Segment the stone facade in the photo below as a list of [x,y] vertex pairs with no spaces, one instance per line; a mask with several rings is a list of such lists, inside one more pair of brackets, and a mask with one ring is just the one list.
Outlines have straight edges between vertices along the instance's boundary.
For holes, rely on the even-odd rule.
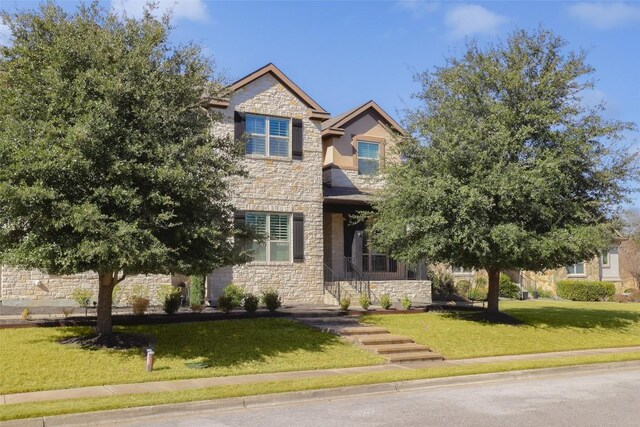
[[[426,280],[389,280],[387,281],[370,281],[370,290],[372,294],[371,298],[376,304],[381,295],[385,294],[389,295],[391,302],[398,305],[406,295],[414,305],[417,304],[423,305],[432,303],[432,289],[431,282]],[[349,282],[343,282],[341,288],[341,298],[350,297],[352,306],[358,306],[359,296],[356,290],[347,284]],[[333,305],[339,304],[335,296],[325,291],[323,303]]]
[[[90,272],[79,274],[62,276],[50,275],[37,270],[22,270],[3,266],[0,270],[0,297],[3,305],[20,306],[73,306],[77,304],[70,297],[76,289],[87,289],[93,293],[92,301],[97,301],[98,283],[98,277],[96,273]],[[114,295],[114,301],[117,306],[126,306],[130,295],[135,291],[143,293],[145,297],[149,297],[153,306],[162,303],[156,299],[160,286],[172,283],[172,277],[168,275],[137,275],[128,278],[118,285],[118,290]]]
[[219,135],[234,135],[234,111],[264,115],[303,119],[303,160],[298,160],[259,156],[247,156],[243,161],[249,177],[235,179],[232,185],[234,193],[232,201],[237,210],[276,213],[304,213],[304,262],[289,262],[267,263],[252,262],[244,265],[219,269],[208,276],[208,294],[210,299],[216,299],[228,283],[234,283],[256,294],[270,288],[277,289],[285,302],[320,303],[323,297],[323,239],[322,148],[319,120],[311,119],[312,110],[271,74],[266,74],[235,91],[230,98],[229,106],[222,111],[224,121],[215,127],[214,132]]

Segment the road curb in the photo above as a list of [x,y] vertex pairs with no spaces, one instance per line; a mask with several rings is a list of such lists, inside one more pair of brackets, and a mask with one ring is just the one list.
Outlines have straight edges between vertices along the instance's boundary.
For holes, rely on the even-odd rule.
[[182,417],[195,412],[204,413],[211,411],[230,411],[317,401],[329,401],[367,395],[407,392],[412,390],[495,383],[525,380],[582,373],[602,372],[640,368],[640,361],[617,362],[604,363],[491,373],[374,384],[271,394],[150,406],[73,414],[50,416],[0,422],[0,427],[41,427],[114,424],[120,421],[142,421],[159,417],[167,418]]

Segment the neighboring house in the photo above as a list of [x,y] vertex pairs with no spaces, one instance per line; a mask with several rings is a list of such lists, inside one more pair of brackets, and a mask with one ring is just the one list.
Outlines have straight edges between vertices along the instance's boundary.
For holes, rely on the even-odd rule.
[[277,290],[286,302],[325,303],[335,304],[341,296],[369,293],[373,300],[382,293],[388,293],[395,300],[407,295],[414,301],[430,302],[430,283],[422,278],[423,269],[412,269],[381,254],[370,253],[363,237],[364,224],[351,225],[348,216],[360,210],[369,209],[370,194],[384,185],[378,174],[394,142],[394,134],[405,132],[392,118],[372,101],[334,118],[271,63],[230,85],[229,99],[214,101],[211,106],[222,113],[223,119],[213,130],[219,135],[231,135],[245,139],[246,149],[245,166],[249,176],[234,180],[233,203],[237,210],[236,219],[268,236],[265,242],[253,242],[254,260],[246,264],[218,269],[208,276],[208,295],[215,300],[229,283],[234,283],[256,294],[271,288]]
[[[640,247],[632,241],[627,239],[615,239],[607,251],[603,251],[600,256],[555,269],[549,269],[542,272],[520,271],[510,271],[506,272],[514,281],[521,284],[528,291],[549,292],[555,294],[557,281],[566,280],[581,280],[613,282],[616,286],[616,291],[620,293],[632,288],[638,288],[638,281],[640,277]],[[455,280],[469,280],[479,276],[486,276],[484,271],[473,271],[469,269],[453,268],[451,270]]]

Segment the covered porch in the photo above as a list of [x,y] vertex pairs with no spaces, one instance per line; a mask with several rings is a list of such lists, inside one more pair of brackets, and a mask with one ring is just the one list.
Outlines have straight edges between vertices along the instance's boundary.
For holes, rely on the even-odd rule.
[[427,278],[425,265],[409,265],[393,259],[387,255],[373,251],[368,244],[365,233],[365,224],[361,222],[354,222],[354,217],[358,212],[370,210],[370,195],[355,190],[336,187],[326,187],[324,197],[323,229],[324,233],[324,267],[325,303],[338,302],[343,296],[356,297],[356,301],[360,294],[367,293],[374,304],[381,294],[387,294],[394,300],[400,301],[405,295],[416,302],[427,303],[431,301],[431,285]]

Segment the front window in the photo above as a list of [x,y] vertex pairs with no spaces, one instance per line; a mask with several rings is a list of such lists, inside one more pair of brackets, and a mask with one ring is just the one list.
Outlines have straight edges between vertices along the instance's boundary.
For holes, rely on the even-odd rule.
[[254,261],[263,262],[289,262],[291,257],[290,219],[290,215],[286,214],[264,213],[252,212],[246,214],[245,220],[247,225],[253,229],[258,235],[264,238],[262,241],[255,241],[251,242],[251,248],[253,252]]
[[290,119],[253,115],[246,115],[246,132],[248,136],[246,143],[246,152],[247,154],[277,157],[289,157],[290,135]]
[[601,254],[601,262],[603,267],[608,267],[609,265],[609,251],[603,251]]
[[379,164],[380,160],[379,153],[379,143],[371,142],[359,141],[357,150],[358,162],[358,174],[363,175],[371,175],[376,174],[379,170]]
[[568,275],[584,275],[585,273],[585,269],[584,262],[579,262],[574,264],[573,264],[566,267]]

